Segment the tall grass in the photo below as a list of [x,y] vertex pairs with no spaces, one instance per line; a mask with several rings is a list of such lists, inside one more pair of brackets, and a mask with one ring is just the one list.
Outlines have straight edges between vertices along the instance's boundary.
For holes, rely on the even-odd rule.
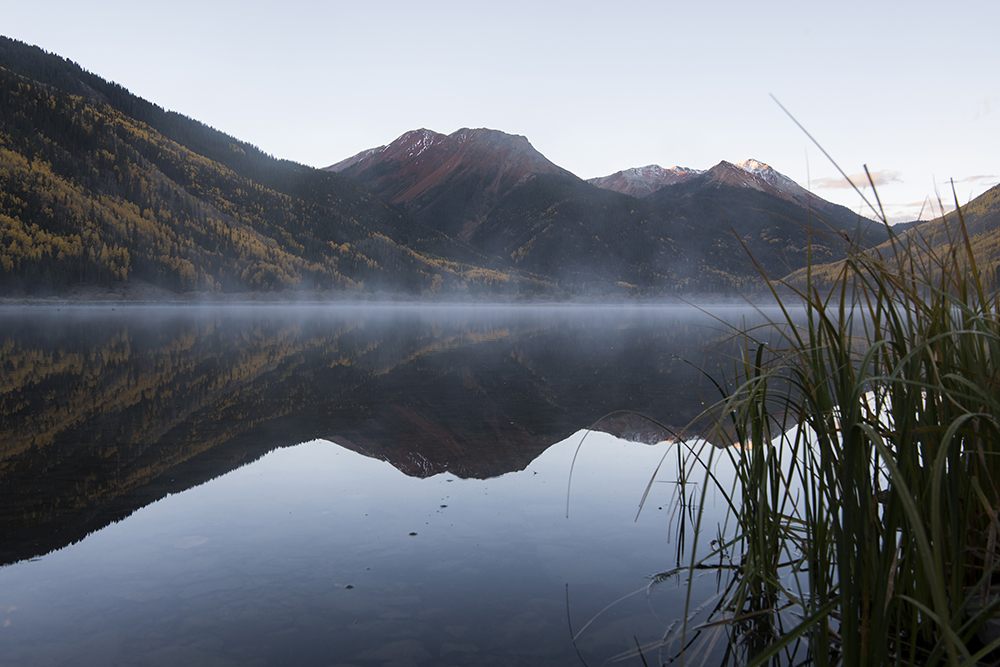
[[719,553],[737,554],[725,597],[707,624],[685,628],[686,633],[720,626],[728,631],[733,663],[776,664],[804,659],[815,665],[969,664],[998,662],[1000,642],[989,635],[988,621],[1000,613],[1000,444],[1000,309],[996,287],[982,282],[959,209],[947,239],[896,238],[882,251],[853,251],[834,278],[821,285],[808,271],[801,281],[770,283],[783,313],[773,327],[741,332],[735,381],[718,385],[723,398],[713,407],[713,439],[730,438],[740,445],[693,452],[687,463],[705,468],[707,483],[721,483],[712,472],[723,457],[736,471],[734,488],[726,490],[735,527],[711,557],[689,562],[692,569],[718,561]]

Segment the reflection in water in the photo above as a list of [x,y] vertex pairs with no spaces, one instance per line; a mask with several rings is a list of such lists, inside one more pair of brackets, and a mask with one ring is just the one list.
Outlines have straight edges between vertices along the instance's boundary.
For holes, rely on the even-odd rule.
[[[571,438],[547,450],[524,471],[484,481],[459,479],[447,473],[430,479],[410,478],[382,463],[321,440],[276,451],[220,479],[149,505],[132,516],[40,561],[0,570],[0,610],[11,625],[0,630],[0,647],[12,664],[104,664],[109,657],[133,664],[554,665],[576,662],[567,626],[566,589],[569,585],[571,618],[579,629],[624,591],[644,587],[670,547],[662,510],[651,509],[632,522],[642,486],[665,448],[625,443],[602,435],[590,437],[580,456],[570,518],[564,516],[566,470],[579,438]],[[627,649],[633,635],[646,644],[663,632],[657,617],[672,618],[683,593],[665,585],[648,600],[636,595],[600,615],[578,639],[579,649],[596,662]],[[665,508],[670,491],[659,484],[650,500]]]
[[[617,586],[670,565],[669,531],[654,510],[646,523],[629,524],[646,479],[587,492],[575,472],[573,495],[574,517],[566,521],[564,509],[569,460],[555,444],[614,410],[633,409],[675,426],[686,424],[701,410],[701,370],[721,362],[704,352],[727,338],[691,309],[658,310],[592,309],[315,309],[92,309],[7,310],[0,325],[0,561],[10,563],[47,553],[108,527],[72,548],[0,571],[9,600],[0,599],[0,623],[25,628],[15,641],[23,659],[59,623],[43,621],[33,597],[56,606],[67,624],[80,616],[90,590],[102,590],[102,608],[88,612],[87,633],[118,632],[103,640],[65,639],[66,655],[142,654],[150,664],[156,651],[178,651],[174,663],[211,658],[247,664],[237,645],[266,647],[262,665],[295,654],[302,664],[492,664],[472,656],[516,656],[515,664],[546,663],[566,649],[564,591],[552,598],[552,583],[572,583],[574,604],[604,606]],[[615,610],[626,616],[580,638],[592,650],[649,624],[648,612]],[[635,439],[655,439],[642,422],[619,418],[604,427]],[[286,449],[195,490],[190,488],[256,460],[270,451],[319,438],[338,443]],[[626,499],[631,507],[611,518],[600,513]],[[596,478],[615,478],[606,463],[595,469]],[[607,439],[583,451],[621,446]],[[647,478],[656,463],[631,470]],[[634,444],[629,450],[655,454],[651,448]],[[2,644],[15,636],[0,628]],[[349,661],[329,651],[349,651]]]

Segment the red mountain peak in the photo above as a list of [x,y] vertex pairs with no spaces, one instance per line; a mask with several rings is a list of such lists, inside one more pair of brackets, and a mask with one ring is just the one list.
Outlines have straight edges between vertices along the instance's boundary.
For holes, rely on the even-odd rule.
[[445,231],[461,238],[468,238],[489,212],[504,196],[529,179],[540,174],[556,174],[577,178],[551,162],[535,149],[525,137],[485,128],[463,128],[447,136],[424,129],[407,132],[387,146],[363,152],[328,168],[356,179],[387,201],[416,210],[433,210],[440,203],[461,201],[461,204],[450,204],[445,208],[459,210],[460,228]]
[[366,151],[333,165],[327,169],[362,178],[367,185],[387,196],[394,203],[406,203],[428,191],[460,176],[477,175],[481,187],[508,189],[533,174],[546,173],[571,174],[551,162],[535,149],[525,137],[485,128],[463,128],[449,135],[444,135],[423,129],[407,132],[388,145]]

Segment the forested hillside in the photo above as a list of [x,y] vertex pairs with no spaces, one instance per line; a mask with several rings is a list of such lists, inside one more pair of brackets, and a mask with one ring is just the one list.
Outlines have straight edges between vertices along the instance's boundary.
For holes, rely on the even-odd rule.
[[493,289],[493,283],[544,285],[544,281],[482,269],[487,262],[457,242],[409,220],[345,177],[269,157],[254,147],[144,101],[62,59],[5,38],[0,43],[0,293],[59,293],[71,285],[143,281],[174,291],[231,292],[291,289],[424,291]]
[[[990,290],[996,290],[1000,284],[1000,186],[995,186],[957,210],[929,221],[893,226],[893,238],[868,252],[890,262],[904,258],[922,278],[932,283],[940,279],[943,269],[957,262],[959,266],[967,266],[970,250],[983,285]],[[816,264],[811,268],[810,277],[816,286],[836,284],[844,269],[844,260]],[[786,277],[792,284],[802,284],[806,279],[806,270],[800,270]]]

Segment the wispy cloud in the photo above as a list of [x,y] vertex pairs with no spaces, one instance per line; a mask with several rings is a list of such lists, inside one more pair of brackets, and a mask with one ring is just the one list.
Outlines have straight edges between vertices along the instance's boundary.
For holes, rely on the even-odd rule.
[[973,175],[954,181],[957,183],[994,183],[1000,181],[1000,176],[994,175]]
[[[893,170],[880,170],[871,172],[871,177],[872,181],[876,187],[902,182],[901,172]],[[812,189],[842,189],[851,188],[851,184],[842,177],[835,177],[812,179],[811,184]],[[864,172],[855,174],[849,176],[851,181],[859,188],[864,189],[870,185],[868,177]]]

